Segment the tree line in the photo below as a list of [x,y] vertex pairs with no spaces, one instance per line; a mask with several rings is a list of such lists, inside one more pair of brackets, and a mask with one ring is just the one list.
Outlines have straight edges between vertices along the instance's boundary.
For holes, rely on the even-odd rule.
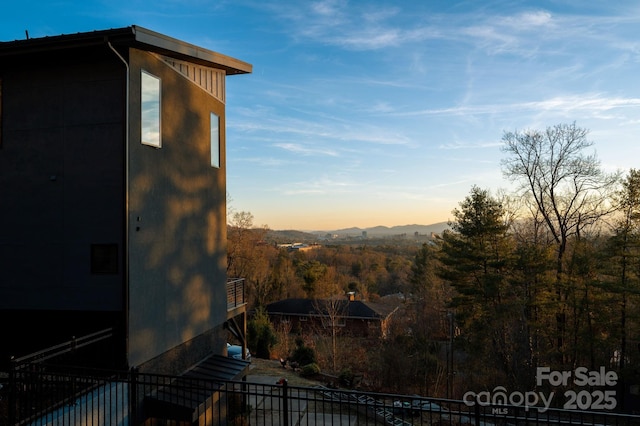
[[265,241],[266,228],[254,229],[250,212],[233,212],[228,228],[230,276],[246,277],[253,307],[289,297],[326,298],[354,290],[365,301],[396,293],[403,294],[402,314],[397,317],[390,337],[368,345],[376,348],[361,355],[369,368],[377,369],[376,385],[392,392],[396,383],[413,383],[416,394],[459,397],[467,390],[487,390],[497,386],[524,391],[536,388],[536,369],[542,366],[559,371],[571,371],[581,366],[594,371],[602,366],[617,372],[621,383],[639,383],[640,339],[639,297],[640,291],[640,170],[605,172],[588,140],[588,131],[573,124],[559,124],[545,129],[505,132],[502,138],[502,173],[516,188],[510,193],[472,186],[468,195],[453,211],[449,229],[427,244],[349,245],[326,246],[305,252],[289,252]]

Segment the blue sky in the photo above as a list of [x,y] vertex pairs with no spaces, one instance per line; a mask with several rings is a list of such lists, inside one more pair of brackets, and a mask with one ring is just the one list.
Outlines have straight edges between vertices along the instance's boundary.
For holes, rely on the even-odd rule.
[[254,73],[227,79],[227,178],[231,208],[252,213],[255,225],[275,229],[330,230],[356,226],[427,224],[453,219],[451,213],[475,185],[494,192],[511,187],[501,174],[501,138],[505,131],[537,129],[570,122],[587,129],[603,168],[610,171],[640,167],[640,3],[634,1],[384,1],[288,1],[135,0],[27,1],[4,3],[0,20],[0,41],[30,38],[137,25],[252,63]]

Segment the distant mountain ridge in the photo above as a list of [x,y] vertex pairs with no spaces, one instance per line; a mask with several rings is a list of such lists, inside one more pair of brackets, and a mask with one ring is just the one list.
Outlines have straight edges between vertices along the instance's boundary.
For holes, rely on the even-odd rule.
[[361,236],[364,231],[366,231],[368,237],[377,236],[390,236],[406,234],[409,235],[414,235],[416,232],[421,235],[429,235],[432,233],[440,233],[449,228],[448,222],[442,222],[428,225],[413,224],[389,227],[385,226],[379,226],[364,228],[355,227],[329,231],[314,231],[310,233],[318,235],[334,234],[352,236]]
[[415,224],[389,227],[385,226],[380,226],[365,228],[356,227],[334,230],[309,231],[289,230],[268,230],[266,237],[267,241],[279,243],[289,243],[293,242],[314,243],[326,239],[327,236],[342,238],[359,238],[363,236],[363,232],[366,232],[366,238],[383,238],[404,235],[411,237],[418,233],[418,235],[429,236],[433,233],[439,234],[449,227],[447,222],[442,222],[429,225],[423,225]]

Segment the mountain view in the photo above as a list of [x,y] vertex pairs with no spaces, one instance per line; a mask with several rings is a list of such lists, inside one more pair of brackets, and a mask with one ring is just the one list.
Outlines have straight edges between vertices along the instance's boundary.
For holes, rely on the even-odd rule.
[[440,233],[449,227],[448,222],[435,223],[437,224],[425,225],[414,224],[389,227],[383,226],[379,226],[367,228],[363,228],[355,227],[330,231],[315,231],[311,233],[319,235],[334,234],[341,236],[361,236],[363,232],[366,232],[368,237],[394,236],[406,234],[407,235],[413,235],[417,233],[420,235],[429,235],[432,233]]
[[325,239],[329,236],[332,238],[359,238],[363,236],[363,232],[366,232],[367,238],[385,238],[399,236],[412,236],[417,234],[423,236],[428,236],[434,233],[440,234],[449,227],[447,221],[428,225],[413,224],[389,227],[385,226],[380,226],[365,228],[356,227],[333,230],[303,231],[295,230],[270,230],[267,235],[273,240],[281,241],[312,242],[319,241]]

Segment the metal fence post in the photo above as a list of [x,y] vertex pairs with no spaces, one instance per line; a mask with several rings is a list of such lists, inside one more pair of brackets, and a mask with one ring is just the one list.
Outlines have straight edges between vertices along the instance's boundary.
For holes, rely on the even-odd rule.
[[131,420],[130,424],[138,424],[138,392],[139,370],[136,366],[130,368],[130,377],[129,381],[130,385],[129,394],[129,405]]
[[282,382],[283,407],[283,426],[288,426],[289,424],[289,419],[288,398],[288,381],[285,379],[283,379]]
[[10,365],[8,381],[8,421],[10,426],[16,423],[16,412],[17,390],[17,383],[16,374],[17,364],[15,358],[11,355],[10,361]]

